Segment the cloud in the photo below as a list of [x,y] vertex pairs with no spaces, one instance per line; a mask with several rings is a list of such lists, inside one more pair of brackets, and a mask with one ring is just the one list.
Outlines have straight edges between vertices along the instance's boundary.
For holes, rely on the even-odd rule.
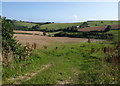
[[75,15],[74,18],[76,21],[78,18],[78,16]]
[[70,19],[75,20],[79,20],[79,17],[76,15],[72,15],[74,16],[70,16]]

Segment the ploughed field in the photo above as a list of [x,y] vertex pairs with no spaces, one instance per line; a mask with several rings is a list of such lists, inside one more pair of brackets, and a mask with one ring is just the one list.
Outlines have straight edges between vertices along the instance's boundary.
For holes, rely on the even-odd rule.
[[[54,43],[75,43],[86,42],[89,40],[85,38],[77,38],[63,37],[52,37],[44,36],[43,37],[42,32],[36,31],[13,31],[18,34],[14,34],[14,35],[19,42],[20,43],[24,44],[25,46],[26,43],[30,43],[31,44],[35,43],[38,45],[36,46],[47,45]],[[102,41],[104,40],[91,39],[92,42],[101,41]],[[35,35],[36,34],[38,35]]]
[[[103,31],[108,27],[106,26],[98,26],[96,27],[91,27],[81,28],[77,31]],[[120,28],[119,29],[120,25],[116,24],[117,25],[111,25],[112,30],[117,30],[115,29],[119,30]]]

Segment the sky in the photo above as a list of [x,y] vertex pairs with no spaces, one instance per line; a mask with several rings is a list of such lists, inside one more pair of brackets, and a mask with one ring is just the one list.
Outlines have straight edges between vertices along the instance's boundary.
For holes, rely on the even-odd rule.
[[116,2],[2,2],[2,16],[6,17],[10,19],[21,20],[25,21],[40,22],[58,22],[62,23],[79,22],[90,20],[117,20],[118,18],[118,3]]

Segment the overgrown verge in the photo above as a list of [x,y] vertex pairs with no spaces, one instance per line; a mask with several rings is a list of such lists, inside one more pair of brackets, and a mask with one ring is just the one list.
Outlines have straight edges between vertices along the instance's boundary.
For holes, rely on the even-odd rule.
[[19,66],[18,64],[20,63],[25,61],[26,59],[26,58],[30,57],[30,54],[31,56],[33,50],[36,48],[36,44],[35,43],[32,45],[31,46],[28,42],[26,45],[27,46],[23,46],[19,43],[18,42],[13,36],[13,28],[14,28],[11,22],[11,20],[7,20],[6,18],[1,18],[2,22],[2,57],[3,73],[3,80],[6,75],[6,77],[10,75],[8,73],[7,75],[4,71],[4,69],[8,69],[6,71],[7,73],[11,71],[12,70],[14,70],[14,65],[16,65],[16,63],[18,68]]
[[[74,44],[64,44],[51,46],[47,47],[40,51],[41,52],[40,56],[43,57],[43,55],[47,55],[47,58],[49,57],[50,58],[46,60],[48,60],[52,61],[53,66],[49,69],[48,70],[38,74],[29,80],[27,81],[22,81],[23,84],[59,84],[59,82],[66,84],[119,84],[120,81],[119,76],[119,70],[120,70],[118,62],[119,61],[118,50],[117,50],[119,46],[117,43],[117,45],[107,44],[101,42],[99,43],[84,43],[78,44],[80,43]],[[117,52],[117,53],[114,52],[118,51]],[[51,57],[52,60],[50,60]],[[116,59],[116,60],[113,59],[117,58]]]

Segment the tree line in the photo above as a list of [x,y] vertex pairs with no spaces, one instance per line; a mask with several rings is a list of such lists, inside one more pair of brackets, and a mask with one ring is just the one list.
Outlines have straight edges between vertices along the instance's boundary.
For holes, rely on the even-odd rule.
[[65,32],[62,32],[54,34],[54,37],[68,37],[81,38],[87,38],[100,39],[107,39],[112,40],[113,39],[113,35],[111,34],[105,33],[91,32],[86,32],[72,33]]

